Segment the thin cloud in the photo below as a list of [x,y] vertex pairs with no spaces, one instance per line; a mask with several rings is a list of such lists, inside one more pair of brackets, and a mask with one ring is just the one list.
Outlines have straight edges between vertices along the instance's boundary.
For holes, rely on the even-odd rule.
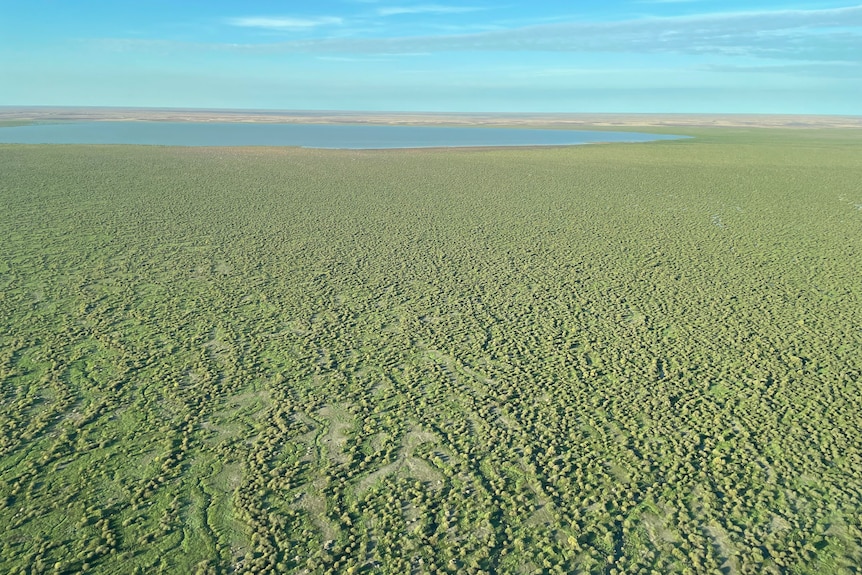
[[711,65],[699,67],[703,71],[735,74],[746,73],[762,75],[767,74],[787,75],[796,77],[801,76],[806,76],[830,78],[862,78],[862,67],[859,63],[841,62],[818,62],[816,63],[796,63],[776,65]]
[[389,16],[415,14],[456,14],[472,12],[482,10],[482,8],[474,7],[451,6],[432,4],[424,5],[400,6],[393,6],[380,8],[375,12],[380,16]]
[[539,25],[465,34],[447,34],[406,37],[329,38],[264,44],[210,45],[212,49],[228,49],[258,52],[367,54],[460,51],[540,51],[566,53],[666,53],[696,55],[708,54],[797,60],[812,62],[862,62],[862,4],[843,8],[806,10],[783,10],[721,13],[672,17],[631,19],[612,22],[575,22]]
[[705,0],[635,0],[635,3],[642,4],[689,4],[702,2]]
[[359,62],[376,62],[387,61],[387,58],[377,57],[353,57],[331,56],[318,56],[314,58],[321,61],[342,62],[348,62],[352,63]]
[[614,22],[580,22],[540,25],[479,33],[395,38],[365,38],[287,42],[281,45],[279,49],[301,51],[382,52],[449,51],[514,51],[660,53],[740,55],[791,59],[858,61],[862,56],[862,5],[844,8],[813,10],[791,10],[727,13],[674,17],[633,19]]
[[241,18],[234,18],[227,21],[229,25],[240,27],[259,28],[273,30],[285,30],[306,29],[330,25],[339,25],[343,23],[343,19],[338,17],[299,18],[288,17],[245,17]]
[[316,56],[315,59],[323,61],[342,62],[387,62],[406,57],[416,57],[430,55],[426,53],[408,53],[392,54],[383,53],[366,56],[355,57],[353,56],[334,56],[324,55]]

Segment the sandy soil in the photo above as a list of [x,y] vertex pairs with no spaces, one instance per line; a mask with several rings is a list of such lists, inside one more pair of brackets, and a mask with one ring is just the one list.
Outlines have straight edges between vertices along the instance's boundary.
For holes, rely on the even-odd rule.
[[34,107],[0,107],[0,122],[25,120],[44,121],[127,121],[313,123],[404,125],[496,125],[576,128],[580,127],[685,126],[828,128],[862,128],[862,116],[766,115],[729,115],[659,114],[519,114],[364,112],[304,111],[184,109]]

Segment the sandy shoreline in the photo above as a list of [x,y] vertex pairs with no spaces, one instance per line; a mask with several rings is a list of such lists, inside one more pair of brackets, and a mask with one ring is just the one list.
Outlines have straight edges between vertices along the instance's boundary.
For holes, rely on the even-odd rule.
[[577,128],[604,127],[751,127],[814,128],[862,128],[862,116],[769,115],[689,114],[517,114],[369,112],[239,110],[211,110],[124,108],[26,107],[0,107],[0,122],[31,121],[150,121],[197,122],[301,123],[405,125],[431,125],[557,127]]

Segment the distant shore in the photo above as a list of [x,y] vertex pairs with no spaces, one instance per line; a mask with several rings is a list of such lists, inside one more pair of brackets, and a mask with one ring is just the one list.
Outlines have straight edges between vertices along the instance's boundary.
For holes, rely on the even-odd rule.
[[583,128],[602,127],[737,127],[828,128],[862,128],[862,116],[704,114],[655,114],[467,113],[383,112],[243,110],[146,108],[54,107],[0,107],[0,125],[15,122],[88,121],[142,121],[201,122],[298,123],[408,125],[506,126]]

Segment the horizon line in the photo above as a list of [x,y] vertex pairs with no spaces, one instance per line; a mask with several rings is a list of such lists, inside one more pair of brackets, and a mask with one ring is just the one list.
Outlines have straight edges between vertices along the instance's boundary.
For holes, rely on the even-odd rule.
[[474,116],[488,115],[493,116],[671,116],[675,117],[700,116],[726,117],[731,116],[810,117],[862,118],[862,114],[798,113],[742,112],[600,112],[593,111],[585,112],[553,111],[536,112],[522,111],[439,111],[417,110],[373,110],[349,109],[260,108],[204,107],[169,106],[127,106],[105,105],[34,105],[0,104],[0,110],[95,110],[213,112],[327,115],[347,114],[362,115],[426,115],[441,116],[445,115]]

